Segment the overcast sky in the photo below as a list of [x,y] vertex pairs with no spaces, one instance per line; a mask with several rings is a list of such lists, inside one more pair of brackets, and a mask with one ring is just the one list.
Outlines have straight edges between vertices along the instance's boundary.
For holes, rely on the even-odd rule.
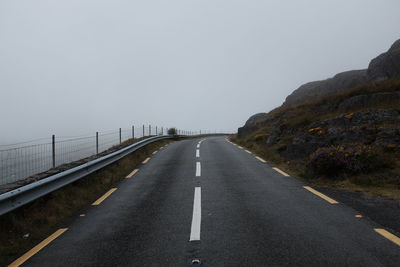
[[341,71],[366,68],[370,59],[387,50],[394,41],[400,37],[400,0],[394,0],[223,0],[141,0],[59,0],[0,0],[0,143],[32,139],[53,134],[62,135],[80,134],[129,127],[133,124],[147,124],[176,127],[191,130],[202,129],[236,131],[252,114],[268,111],[282,104],[286,96],[305,82],[327,78]]

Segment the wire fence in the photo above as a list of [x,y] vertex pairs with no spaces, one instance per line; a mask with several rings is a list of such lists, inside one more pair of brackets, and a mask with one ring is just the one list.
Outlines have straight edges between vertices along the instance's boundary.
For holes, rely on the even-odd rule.
[[[0,145],[0,185],[19,181],[36,174],[44,172],[64,164],[74,162],[92,156],[96,155],[109,149],[116,145],[133,138],[135,139],[150,136],[167,134],[168,128],[162,127],[141,125],[143,126],[133,126],[127,129],[120,129],[116,131],[97,132],[92,135],[67,137],[69,136],[53,136],[50,138],[37,139],[32,141],[8,145]],[[187,134],[185,135],[195,134],[194,132],[178,130],[178,134]]]

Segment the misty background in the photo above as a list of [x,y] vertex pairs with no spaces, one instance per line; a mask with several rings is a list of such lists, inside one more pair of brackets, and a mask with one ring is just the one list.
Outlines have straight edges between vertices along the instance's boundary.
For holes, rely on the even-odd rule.
[[214,130],[235,132],[252,114],[268,111],[282,104],[286,96],[302,84],[310,81],[324,79],[346,70],[366,68],[370,60],[386,50],[399,36],[400,0],[298,0],[294,1],[270,0],[226,1],[214,0],[150,0],[146,1],[120,0],[78,0],[58,1],[0,0],[0,144],[56,135],[92,134],[97,131],[128,128],[132,125],[149,124],[191,130]]

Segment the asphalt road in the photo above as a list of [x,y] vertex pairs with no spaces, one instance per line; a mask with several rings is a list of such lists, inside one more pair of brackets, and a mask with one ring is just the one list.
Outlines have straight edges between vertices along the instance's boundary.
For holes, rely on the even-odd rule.
[[223,137],[205,138],[197,148],[200,139],[175,142],[162,149],[141,166],[136,174],[116,185],[117,189],[98,206],[93,206],[85,212],[86,216],[78,218],[65,227],[69,229],[26,261],[23,266],[193,266],[199,263],[203,266],[400,266],[400,247],[373,230],[382,227],[364,218],[356,218],[357,212],[341,203],[332,204],[303,188],[303,184],[291,177],[287,177],[273,170],[270,164],[262,162],[246,151],[230,143]]

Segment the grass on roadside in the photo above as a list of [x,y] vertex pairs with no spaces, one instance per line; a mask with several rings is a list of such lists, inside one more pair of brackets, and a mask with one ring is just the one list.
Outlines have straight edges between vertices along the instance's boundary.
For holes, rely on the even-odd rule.
[[[235,143],[250,150],[254,153],[288,173],[293,177],[305,183],[323,187],[327,187],[357,192],[362,192],[374,196],[386,197],[392,199],[400,199],[400,180],[394,175],[388,175],[388,173],[367,173],[356,175],[349,175],[343,176],[339,179],[333,180],[325,178],[316,178],[310,179],[306,174],[306,163],[302,160],[297,160],[287,161],[274,151],[279,148],[272,146],[274,147],[269,148],[261,142],[251,141],[244,139],[240,139],[233,135],[230,140]],[[391,169],[389,173],[400,173],[400,170],[398,166],[400,166],[400,154],[398,158],[394,159],[393,165],[398,167]]]

